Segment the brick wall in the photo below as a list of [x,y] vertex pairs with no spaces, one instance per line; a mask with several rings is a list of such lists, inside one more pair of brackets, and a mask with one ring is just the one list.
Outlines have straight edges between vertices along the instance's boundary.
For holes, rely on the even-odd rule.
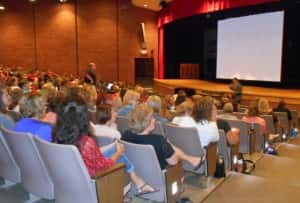
[[[145,22],[149,54],[150,55],[152,49],[156,67],[157,55],[157,13],[134,7],[129,0],[82,0],[70,1],[65,4],[58,3],[58,0],[49,0],[37,1],[33,7],[27,0],[7,0],[2,2],[8,7],[5,11],[0,12],[0,64],[11,66],[21,65],[27,68],[37,67],[43,70],[50,69],[60,73],[77,73],[82,74],[85,70],[87,63],[93,60],[97,65],[97,71],[98,77],[104,80],[122,80],[134,82],[134,57],[140,57],[139,48],[140,48],[137,33],[138,27],[140,22]],[[154,71],[157,72],[157,66]]]

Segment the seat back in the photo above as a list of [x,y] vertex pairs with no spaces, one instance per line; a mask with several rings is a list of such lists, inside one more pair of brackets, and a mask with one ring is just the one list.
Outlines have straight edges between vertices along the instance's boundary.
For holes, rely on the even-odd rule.
[[272,115],[263,115],[259,116],[262,117],[265,121],[266,123],[267,133],[275,134],[276,130],[275,132],[274,120]]
[[288,136],[289,134],[289,126],[290,128],[289,123],[288,116],[287,112],[274,112],[275,116],[276,115],[278,122],[278,126],[280,134],[281,132],[285,132]]
[[20,170],[18,166],[4,137],[3,136],[1,130],[0,133],[0,176],[7,180],[8,180],[15,183],[20,183],[21,181],[21,175]]
[[[170,124],[167,124],[165,128],[166,130],[166,136],[170,142],[179,148],[187,154],[194,156],[198,156],[199,157],[204,155],[206,151],[202,148],[199,137],[198,132],[196,128],[185,127],[181,127]],[[183,161],[183,166],[185,170],[189,171],[193,171],[193,166],[189,163],[185,161]],[[201,172],[205,171],[204,170],[203,168]]]
[[34,139],[37,146],[53,181],[55,190],[54,194],[56,203],[80,203],[84,202],[95,203],[97,202],[97,198],[95,188],[95,183],[93,183],[83,162],[80,154],[78,150],[75,146],[50,143],[35,137]]
[[238,119],[241,119],[248,114],[240,112],[239,112],[235,112],[232,114],[236,115]]
[[121,134],[123,134],[128,128],[128,118],[124,116],[118,116],[117,119],[116,124],[117,122],[118,129]]
[[236,128],[240,129],[240,142],[239,151],[242,153],[248,153],[250,152],[249,145],[249,131],[248,133],[249,128],[248,124],[245,122],[241,120],[229,120],[229,119],[225,121],[227,121],[231,127],[232,128]]
[[20,169],[22,182],[23,187],[30,193],[36,196],[46,199],[54,199],[54,190],[52,180],[51,180],[47,170],[42,159],[33,139],[32,135],[28,133],[20,133],[12,131],[2,128],[3,135],[5,136],[5,139],[10,147],[12,153]]
[[291,113],[292,118],[292,122],[291,127],[295,128],[294,127],[298,128],[298,114],[296,110],[292,110],[290,111]]
[[157,157],[153,146],[149,145],[145,145],[135,144],[123,141],[122,142],[125,147],[125,153],[128,158],[133,164],[135,167],[135,171],[149,184],[155,188],[159,189],[159,191],[154,193],[143,195],[143,198],[150,199],[154,201],[162,202],[166,202],[166,193],[165,178],[162,171]]
[[217,147],[218,154],[223,156],[224,158],[225,163],[225,167],[226,169],[230,169],[231,167],[231,157],[230,148],[227,143],[226,135],[224,131],[225,130],[219,130],[219,139]]
[[115,139],[111,137],[103,136],[95,136],[96,141],[98,146],[100,146],[100,147],[108,145],[113,143]]
[[165,136],[164,128],[163,127],[161,123],[162,122],[156,121],[155,123],[155,127],[153,131],[151,132],[154,134],[158,134],[164,136]]

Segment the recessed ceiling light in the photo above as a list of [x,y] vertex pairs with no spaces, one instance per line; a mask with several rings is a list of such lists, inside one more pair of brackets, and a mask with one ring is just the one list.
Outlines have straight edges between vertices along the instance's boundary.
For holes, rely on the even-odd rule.
[[33,3],[37,1],[35,0],[29,0],[29,2]]
[[5,6],[0,2],[0,9],[1,11],[5,10]]
[[66,0],[58,0],[61,2],[59,3],[64,3],[68,1]]
[[146,8],[148,7],[148,4],[146,4],[142,5]]

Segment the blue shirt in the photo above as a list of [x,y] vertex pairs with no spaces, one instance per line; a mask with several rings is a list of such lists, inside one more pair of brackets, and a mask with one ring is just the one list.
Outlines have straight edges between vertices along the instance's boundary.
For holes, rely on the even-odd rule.
[[126,105],[120,108],[118,114],[120,116],[128,116],[128,115],[134,108],[131,104],[127,104],[129,105]]
[[31,133],[31,134],[40,138],[47,141],[51,142],[52,140],[52,128],[50,124],[44,123],[44,122],[29,118],[23,118],[17,122],[15,127],[14,131],[19,132]]
[[13,130],[15,126],[15,124],[13,120],[13,119],[6,115],[2,113],[0,113],[0,125],[1,125],[5,128],[9,130]]

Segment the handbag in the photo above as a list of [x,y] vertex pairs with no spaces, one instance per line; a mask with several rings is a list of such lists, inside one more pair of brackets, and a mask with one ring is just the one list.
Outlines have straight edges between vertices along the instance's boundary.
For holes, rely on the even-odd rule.
[[229,145],[236,145],[240,143],[240,130],[236,128],[231,128],[231,130],[226,133],[226,138]]

